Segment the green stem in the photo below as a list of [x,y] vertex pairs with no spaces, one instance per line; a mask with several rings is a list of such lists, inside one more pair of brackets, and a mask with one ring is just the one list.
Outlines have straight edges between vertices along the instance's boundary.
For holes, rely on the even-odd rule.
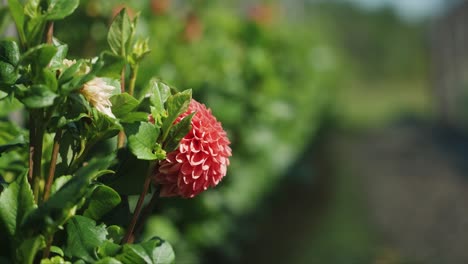
[[35,137],[35,132],[36,128],[35,119],[34,115],[32,111],[30,111],[29,120],[29,163],[28,180],[31,185],[33,184],[33,167],[34,161],[35,141],[34,143]]
[[42,258],[44,259],[49,258],[51,246],[52,246],[53,239],[53,235],[48,235],[46,238],[46,246],[43,252],[43,254]]
[[135,87],[138,71],[139,66],[140,65],[136,64],[131,67],[131,72],[129,86],[129,94],[133,96],[134,94]]
[[35,117],[40,119],[38,121],[36,124],[36,130],[34,134],[33,142],[33,146],[34,150],[32,159],[33,159],[32,173],[33,185],[33,192],[36,199],[36,202],[40,203],[40,189],[42,178],[42,164],[43,140],[45,129],[43,122],[41,122],[43,118],[43,108],[37,111],[38,115]]
[[130,223],[128,228],[127,229],[125,236],[123,239],[121,244],[132,243],[133,241],[133,233],[141,212],[143,205],[144,199],[148,192],[151,183],[152,175],[154,167],[154,163],[150,163],[143,187],[143,189],[140,195],[136,206]]
[[71,165],[69,166],[68,173],[71,174],[80,167],[81,164],[83,163],[89,152],[92,148],[101,138],[102,137],[96,137],[87,143],[83,150],[76,159],[73,160]]
[[45,187],[43,200],[45,201],[48,200],[55,173],[56,165],[59,151],[60,147],[60,143],[62,135],[62,129],[58,128],[56,132],[54,139],[53,149],[50,163],[49,172],[47,180]]
[[[125,135],[124,131],[120,131],[118,135],[117,142],[117,148],[121,148],[124,146],[125,140]],[[122,69],[121,74],[121,78],[120,82],[121,88],[121,93],[124,93],[125,91],[125,71],[126,67],[125,65]]]

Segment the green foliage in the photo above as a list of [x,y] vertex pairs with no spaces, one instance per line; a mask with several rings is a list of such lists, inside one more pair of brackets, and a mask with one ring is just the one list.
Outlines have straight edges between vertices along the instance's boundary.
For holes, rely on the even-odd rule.
[[[54,24],[60,24],[78,8],[79,0],[30,0],[26,1],[8,0],[8,10],[17,28],[19,41],[0,39],[0,46],[0,117],[0,233],[4,241],[0,242],[1,262],[20,263],[83,263],[174,263],[174,252],[168,242],[155,238],[136,244],[126,244],[123,238],[133,234],[134,230],[126,230],[129,220],[128,201],[120,195],[134,194],[147,195],[142,183],[152,178],[153,171],[150,167],[167,156],[162,146],[176,147],[190,126],[190,116],[174,127],[173,122],[187,107],[191,99],[191,91],[177,92],[166,85],[155,81],[150,82],[149,91],[135,86],[139,64],[149,53],[149,39],[136,37],[137,18],[131,20],[125,10],[119,13],[110,26],[108,37],[109,50],[103,50],[96,58],[68,60],[69,45],[53,37]],[[116,225],[108,214],[122,220]],[[134,97],[133,92],[146,95],[142,98]],[[13,118],[12,111],[18,111],[19,115]],[[124,75],[126,68],[130,69],[129,76]],[[153,124],[151,115],[157,119]]]
[[129,148],[134,155],[139,159],[146,160],[165,159],[165,153],[162,149],[160,144],[156,142],[159,135],[159,128],[152,124],[147,122],[138,122],[125,125],[125,130],[128,137],[128,142]]
[[16,42],[15,41],[7,40],[4,40],[0,41],[0,60],[4,62],[8,63],[14,66],[18,64],[20,56],[19,48]]
[[112,111],[114,115],[118,118],[123,118],[127,115],[139,105],[139,101],[132,96],[127,93],[123,93],[121,94],[117,94],[110,98],[110,100],[112,104]]
[[35,109],[36,108],[42,108],[50,106],[54,104],[54,100],[58,95],[51,91],[49,86],[44,85],[40,84],[32,86],[22,94],[22,96],[18,98],[27,108]]
[[178,116],[183,113],[186,112],[189,106],[192,95],[192,90],[186,90],[186,91],[172,95],[167,98],[167,117],[164,121],[162,125],[162,129],[163,135],[162,139],[164,140],[168,137],[169,132]]
[[48,4],[48,7],[45,15],[47,20],[59,20],[71,15],[78,6],[79,2],[79,0],[50,0]]
[[11,183],[4,189],[0,195],[0,220],[6,231],[10,239],[17,239],[22,231],[21,224],[25,219],[29,212],[35,208],[33,193],[27,181],[27,172],[22,173],[15,181]]
[[97,258],[97,254],[96,250],[106,239],[107,231],[104,225],[96,226],[95,221],[86,217],[80,216],[75,216],[66,224],[67,236],[67,241],[66,245],[64,252],[67,257],[82,259],[88,262],[95,262]]
[[107,40],[112,51],[117,55],[124,57],[127,55],[130,43],[131,43],[131,38],[133,34],[132,22],[131,22],[126,10],[122,9],[118,15],[117,15],[112,23],[108,33]]
[[116,256],[116,259],[120,260],[123,263],[140,263],[169,264],[174,263],[175,256],[171,246],[166,242],[158,238],[153,238],[153,239],[143,242],[139,244],[131,245],[123,245],[122,253]]
[[107,186],[103,185],[98,185],[92,192],[91,196],[89,198],[89,203],[86,209],[84,210],[83,215],[96,221],[102,219],[100,218],[118,205],[121,201],[120,195],[113,189]]
[[104,225],[96,225],[96,222],[91,219],[81,216],[74,216],[68,223],[66,227],[67,233],[67,245],[65,249],[65,255],[72,258],[79,258],[84,260],[89,263],[140,263],[169,264],[174,263],[174,253],[171,246],[166,242],[158,238],[153,238],[147,241],[142,242],[138,244],[128,244],[121,246],[109,240],[109,233]]
[[25,43],[25,36],[24,27],[25,15],[23,10],[23,6],[21,4],[19,0],[8,0],[8,5],[10,12],[10,13],[13,18],[14,22],[15,22],[19,37],[20,37],[21,43]]

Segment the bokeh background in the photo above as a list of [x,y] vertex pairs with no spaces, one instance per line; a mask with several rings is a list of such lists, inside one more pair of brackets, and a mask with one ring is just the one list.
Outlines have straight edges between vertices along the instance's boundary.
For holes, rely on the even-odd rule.
[[152,51],[143,64],[137,82],[141,88],[153,75],[180,89],[192,88],[195,98],[210,107],[229,133],[234,152],[228,174],[218,188],[206,192],[194,199],[161,199],[145,231],[145,236],[159,235],[174,245],[178,264],[207,263],[348,263],[364,264],[435,263],[468,263],[468,132],[468,4],[463,1],[433,0],[325,0],[321,1],[279,0],[252,1],[176,0],[82,0],[78,12],[56,26],[56,36],[70,45],[71,56],[93,57],[106,47],[107,29],[115,13],[126,6],[132,16],[141,11],[138,34],[149,37]]

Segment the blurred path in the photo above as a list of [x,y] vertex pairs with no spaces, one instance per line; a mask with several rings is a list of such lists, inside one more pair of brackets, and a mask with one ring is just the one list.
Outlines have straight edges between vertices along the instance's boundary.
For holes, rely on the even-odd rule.
[[400,255],[399,259],[405,263],[468,263],[468,202],[468,173],[467,139],[461,136],[428,127],[419,127],[399,126],[388,129],[376,131],[362,137],[343,139],[338,145],[341,156],[349,159],[352,175],[361,176],[371,219],[375,224],[385,244],[394,249],[395,254]]
[[424,125],[416,126],[399,125],[393,127],[357,134],[337,134],[322,142],[320,153],[305,157],[293,171],[289,181],[281,188],[282,195],[271,200],[269,214],[260,219],[257,231],[258,238],[249,244],[239,263],[279,263],[316,264],[327,263],[386,264],[409,263],[468,263],[468,179],[468,147],[466,138],[448,134]]

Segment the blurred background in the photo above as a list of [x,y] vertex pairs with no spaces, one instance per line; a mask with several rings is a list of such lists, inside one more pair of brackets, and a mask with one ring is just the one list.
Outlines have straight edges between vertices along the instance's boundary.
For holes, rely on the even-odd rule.
[[71,56],[95,56],[106,47],[107,30],[113,15],[126,6],[132,16],[141,11],[138,34],[149,37],[152,51],[144,61],[137,82],[142,87],[153,75],[180,89],[193,89],[195,98],[210,107],[228,132],[232,142],[233,154],[227,176],[219,186],[193,199],[161,199],[145,231],[145,236],[160,235],[175,247],[177,263],[187,264],[206,263],[354,263],[358,264],[443,263],[468,263],[468,186],[468,3],[461,1],[437,0],[345,0],[340,1],[272,0],[256,1],[172,0],[82,0],[78,11],[56,27],[57,37],[70,45]]

